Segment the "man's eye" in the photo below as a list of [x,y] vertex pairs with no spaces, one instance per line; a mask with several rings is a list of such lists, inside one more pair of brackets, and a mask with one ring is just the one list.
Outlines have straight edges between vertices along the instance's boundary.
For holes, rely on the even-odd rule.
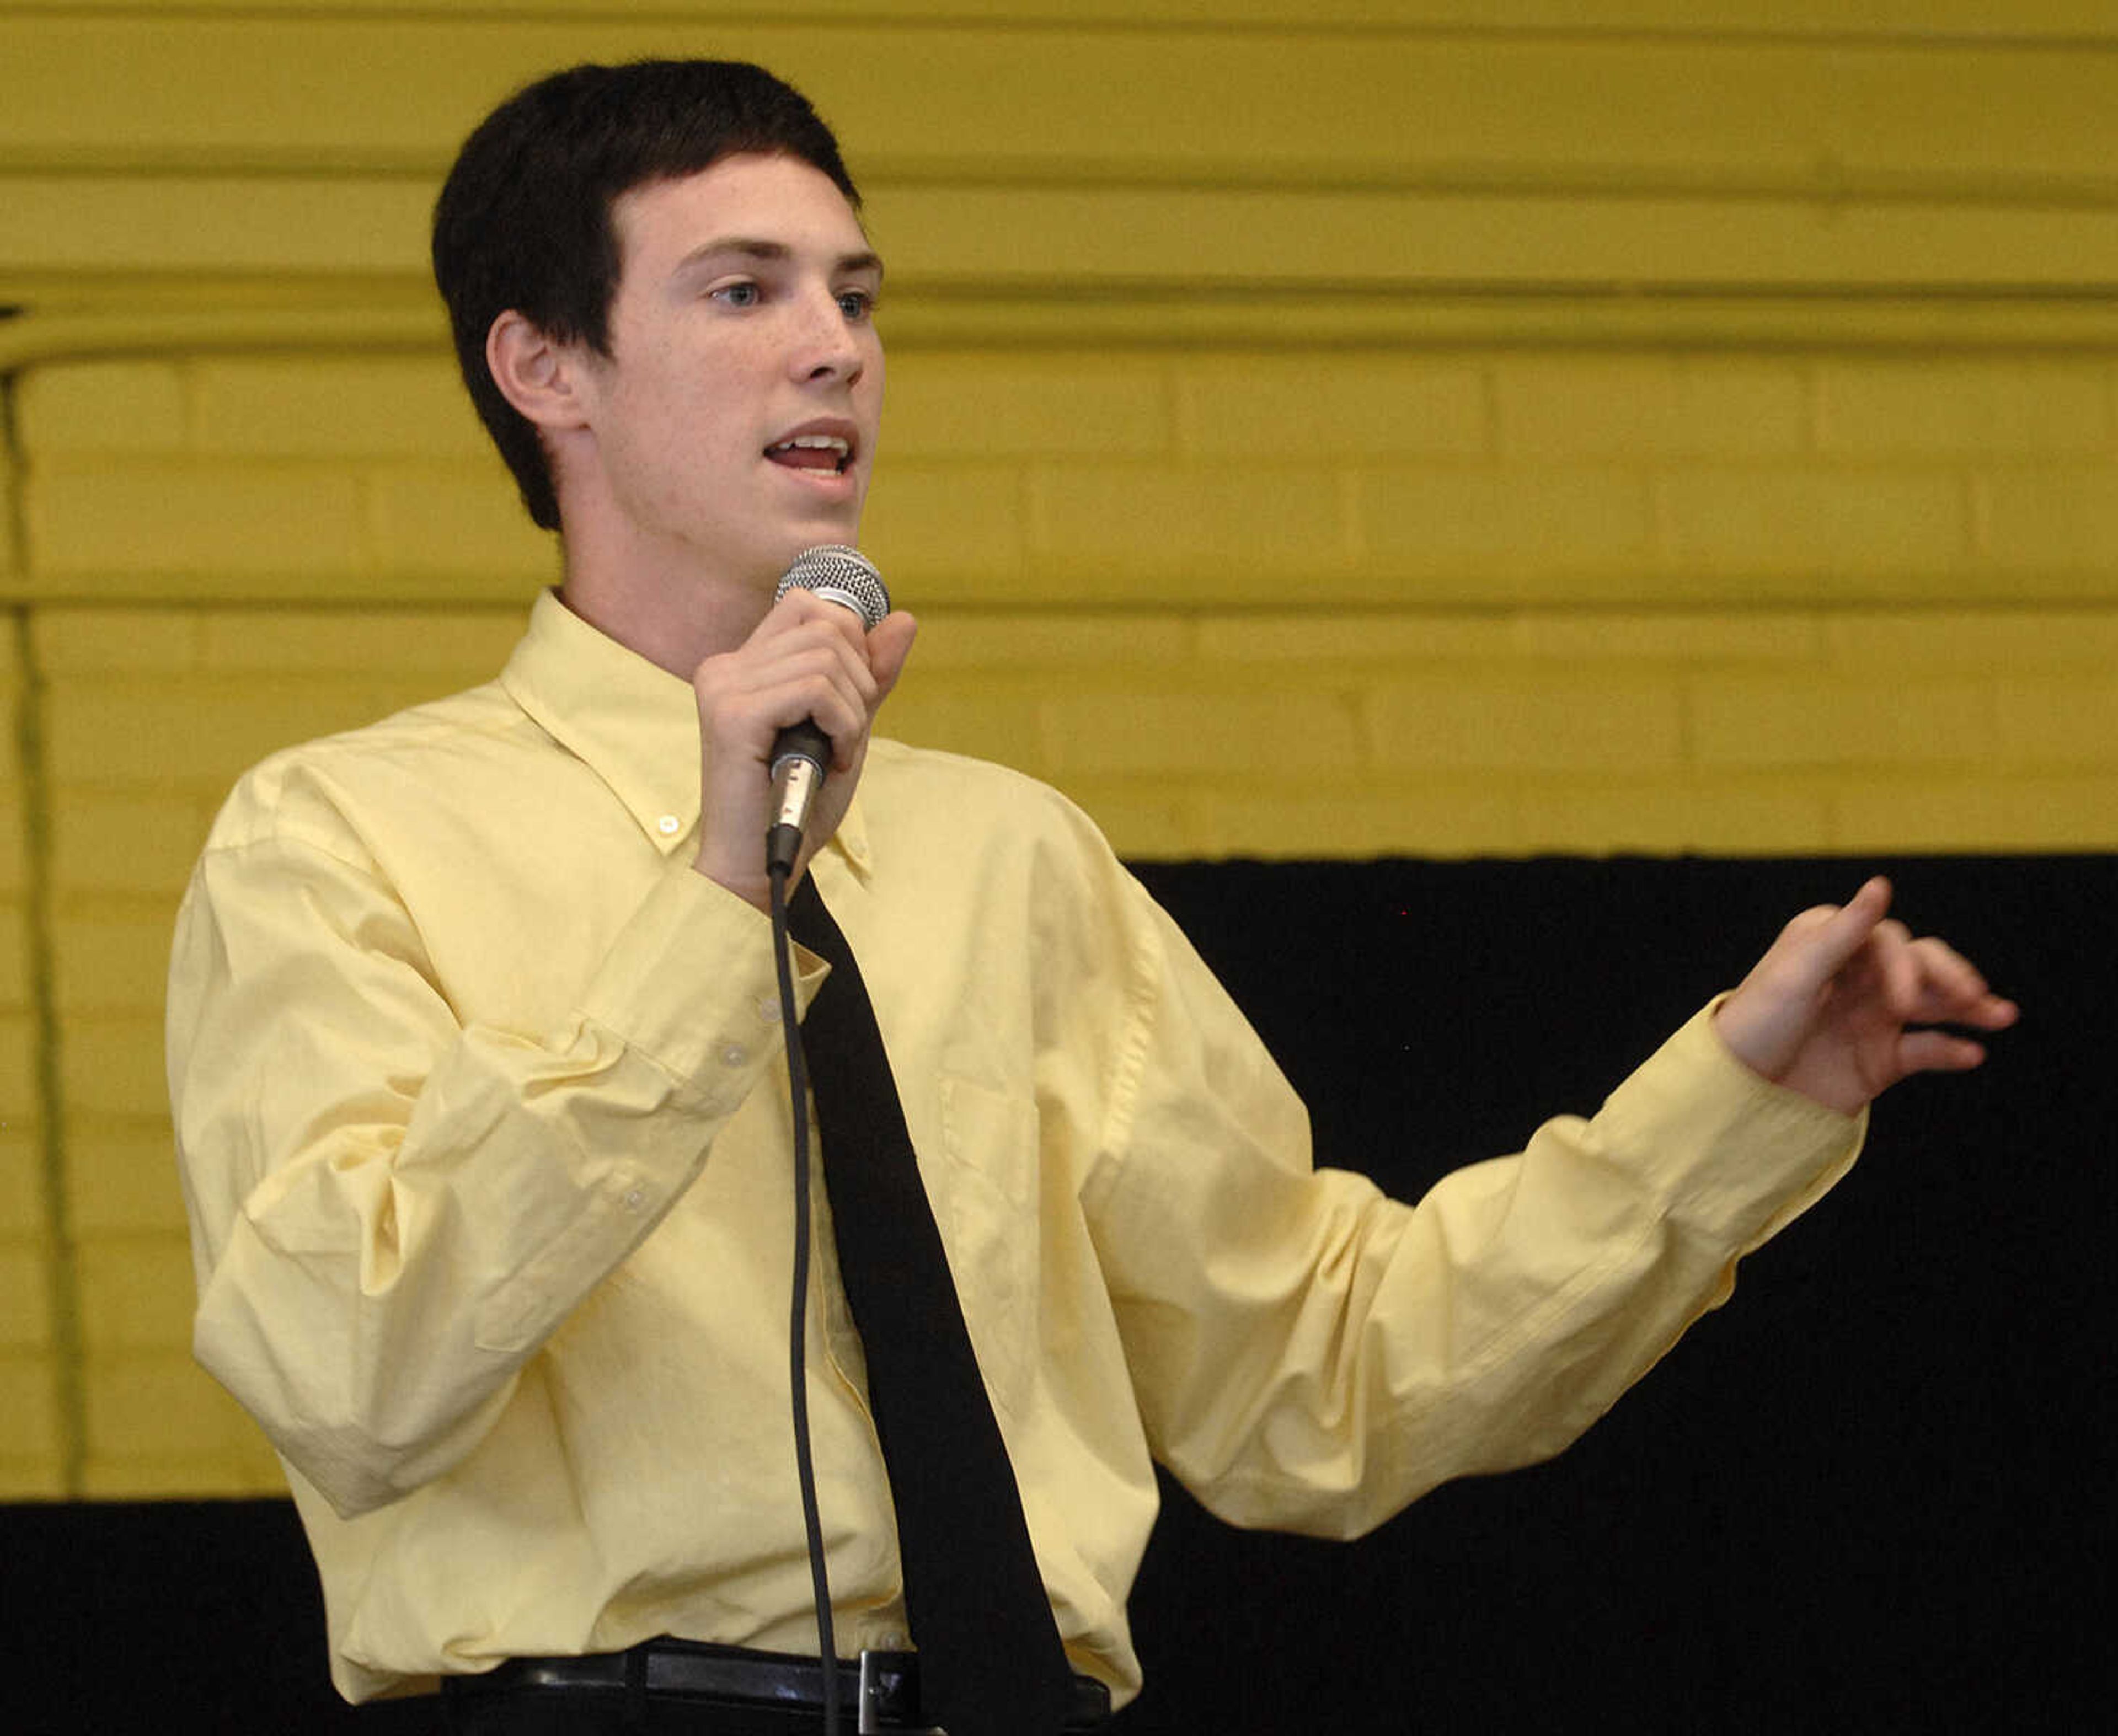
[[742,282],[719,286],[711,292],[712,298],[734,307],[750,307],[756,304],[761,293],[755,283]]
[[872,316],[876,303],[876,298],[872,292],[862,290],[849,290],[839,293],[838,300],[841,312],[850,321],[860,321]]

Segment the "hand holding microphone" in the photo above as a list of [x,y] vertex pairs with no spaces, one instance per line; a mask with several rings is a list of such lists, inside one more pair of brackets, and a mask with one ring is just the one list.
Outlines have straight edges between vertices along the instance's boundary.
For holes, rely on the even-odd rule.
[[[780,729],[774,741],[770,764],[771,819],[766,834],[767,872],[784,868],[791,874],[815,797],[831,766],[832,741],[812,717]],[[888,594],[877,570],[855,549],[842,545],[822,545],[802,552],[784,575],[775,592],[775,603],[784,600],[791,590],[801,590],[853,612],[867,632],[878,628],[890,612]]]
[[705,750],[698,870],[763,909],[769,906],[768,833],[776,861],[791,869],[798,866],[805,837],[821,841],[835,830],[857,782],[875,714],[900,672],[917,627],[909,616],[890,613],[886,591],[875,567],[853,548],[827,544],[798,555],[778,586],[774,607],[741,647],[702,662],[693,675]]

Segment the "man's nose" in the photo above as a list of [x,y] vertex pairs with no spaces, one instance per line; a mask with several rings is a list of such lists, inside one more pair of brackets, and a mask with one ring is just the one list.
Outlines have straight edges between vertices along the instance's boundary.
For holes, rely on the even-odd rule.
[[798,326],[790,359],[793,373],[802,380],[843,377],[849,385],[859,378],[866,363],[863,352],[835,293],[825,289],[802,297],[798,312]]

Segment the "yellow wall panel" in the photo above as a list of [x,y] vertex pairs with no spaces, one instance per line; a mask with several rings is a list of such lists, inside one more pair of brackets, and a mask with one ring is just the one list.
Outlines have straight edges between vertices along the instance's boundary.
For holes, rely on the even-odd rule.
[[1525,792],[1522,801],[1524,832],[1532,838],[1564,836],[1579,841],[1573,847],[1585,853],[1677,854],[1698,851],[1702,838],[1711,838],[1716,852],[1769,855],[1828,852],[1843,847],[1833,828],[1829,800],[1812,780],[1694,774],[1690,777],[1652,783],[1582,777],[1547,781]]
[[181,451],[187,432],[179,366],[171,360],[148,359],[82,362],[62,368],[33,370],[22,376],[14,401],[17,436],[23,450],[44,455],[141,454]]
[[1843,779],[1832,790],[1832,847],[1852,852],[2111,852],[2118,846],[2118,778],[2106,773],[2016,773],[2000,778],[1970,773],[1890,776]]
[[1170,667],[1179,665],[1191,655],[1195,644],[1207,655],[1199,636],[1210,626],[1185,613],[1129,612],[1122,616],[1000,613],[947,610],[924,614],[916,652],[922,682],[931,676],[941,680],[964,670],[1034,671],[1046,678],[1074,679],[1080,673],[1131,661]]
[[1707,593],[1863,598],[1880,594],[1907,598],[1934,595],[1937,587],[1975,593],[1972,509],[1967,479],[1949,471],[1879,468],[1840,470],[1811,464],[1779,469],[1687,468],[1671,470],[1658,482],[1660,507],[1667,524],[1669,559]]
[[1937,43],[1872,32],[1830,43],[1748,31],[1541,35],[1497,29],[1335,30],[1288,6],[1276,30],[1221,29],[1210,12],[1159,28],[1030,21],[904,24],[399,16],[386,26],[333,10],[260,19],[206,8],[158,16],[86,12],[0,17],[0,175],[9,185],[0,257],[18,271],[344,270],[422,276],[424,210],[456,139],[497,95],[534,73],[581,58],[682,50],[758,57],[803,81],[845,132],[871,184],[877,227],[909,280],[1256,282],[1644,280],[2108,282],[2116,242],[2083,217],[2111,201],[2107,141],[2079,118],[2118,111],[2118,59],[2061,42]]
[[[1759,0],[1305,0],[1299,16],[1310,24],[1428,29],[1545,30],[1570,37],[1652,30],[1713,37],[1760,25]],[[1938,41],[2089,37],[2109,25],[2104,0],[2019,0],[2003,14],[1984,0],[1777,0],[1768,14],[1777,33],[1824,41],[1885,35]],[[1196,23],[1220,28],[1286,22],[1289,0],[1068,0],[1067,13],[1080,20]],[[1016,0],[804,0],[803,14],[816,18],[860,22],[923,23],[937,19],[1004,23],[1050,12]],[[598,10],[611,18],[639,15],[663,18],[687,11],[728,21],[770,20],[778,9],[731,0],[602,0]],[[465,16],[575,15],[581,0],[457,0],[451,11]],[[12,0],[17,12],[65,13],[138,10],[136,0]],[[414,0],[335,0],[330,10],[384,21],[428,10]],[[318,11],[317,0],[243,0],[241,11],[252,15]]]
[[86,1457],[84,1493],[119,1499],[183,1489],[214,1495],[283,1491],[285,1484],[253,1423],[234,1401],[183,1353],[169,1350],[104,1355],[88,1362],[85,1371]]
[[[20,558],[19,478],[16,450],[17,438],[14,381],[0,373],[0,512],[4,512],[4,522],[0,522],[0,587],[13,583]],[[14,654],[12,640],[0,653],[0,698],[12,697]],[[7,757],[0,757],[0,780],[7,776]]]
[[[2118,848],[2118,25],[2103,0],[1225,0],[947,1],[773,8],[529,0],[149,7],[36,0],[0,15],[0,303],[10,443],[0,449],[0,579],[27,638],[0,639],[0,699],[33,723],[31,765],[0,741],[0,1494],[236,1493],[280,1486],[256,1431],[187,1360],[188,1265],[163,1095],[160,975],[182,884],[229,781],[266,751],[492,675],[556,548],[528,526],[458,387],[424,259],[432,193],[460,134],[505,89],[562,61],[682,48],[758,55],[805,83],[844,132],[890,274],[891,404],[867,539],[926,632],[890,721],[907,738],[993,755],[1057,780],[1135,854],[1174,856]],[[62,1064],[47,1102],[39,1044]]]
[[1472,616],[1426,611],[1304,611],[1299,596],[1288,596],[1276,610],[1215,615],[1199,621],[1196,653],[1203,664],[1224,666],[1222,676],[1232,682],[1248,678],[1243,665],[1293,661],[1324,667],[1379,663],[1390,667],[1446,666],[1480,660],[1503,663],[1513,652],[1519,618],[1498,613]]
[[[363,476],[369,556],[360,591],[380,599],[415,601],[436,575],[457,578],[452,598],[527,598],[539,584],[556,583],[561,575],[558,542],[530,522],[502,465],[489,456],[474,459],[370,466]],[[290,598],[304,594],[297,588],[282,593]]]
[[1680,353],[1613,355],[1558,353],[1502,357],[1491,369],[1496,441],[1510,455],[1542,459],[1593,457],[1761,457],[1800,453],[1810,447],[1815,418],[1810,367],[1800,358],[1700,357]]
[[989,459],[1053,455],[1145,456],[1168,453],[1174,441],[1168,372],[1157,356],[1074,354],[1022,357],[999,351],[913,352],[889,367],[884,450],[888,458]]
[[1360,472],[1356,501],[1360,542],[1378,575],[1404,575],[1394,586],[1376,585],[1371,593],[1458,603],[1485,595],[1503,602],[1547,600],[1557,596],[1605,597],[1662,589],[1648,579],[1654,566],[1656,529],[1653,495],[1645,473],[1635,467],[1606,464],[1547,468],[1450,469],[1441,465],[1371,467]]
[[213,612],[201,619],[197,668],[236,676],[294,671],[349,674],[386,667],[405,673],[412,683],[437,693],[474,685],[495,676],[520,636],[522,616],[534,594],[534,586],[525,583],[516,596],[489,610],[347,611],[341,607]]
[[879,189],[871,200],[872,229],[905,295],[940,289],[1090,290],[1106,296],[1145,281],[1225,293],[1350,284],[1394,292],[1564,286],[1804,292],[1824,284],[1867,290],[2087,287],[2118,276],[2118,225],[2096,220],[2098,207],[2045,209],[2031,201],[1898,199],[1882,203],[1832,197],[1628,193],[1603,200],[1575,192],[1426,192],[1371,184],[1301,192],[1277,187],[1184,188],[912,186]]
[[1274,688],[1249,684],[1219,691],[1187,692],[1104,685],[1050,696],[1041,704],[1050,761],[1061,780],[1078,774],[1151,774],[1174,780],[1241,766],[1254,775],[1270,778],[1335,769],[1361,757],[1359,723],[1353,707],[1343,696],[1302,683]]
[[206,621],[198,610],[188,608],[145,609],[118,607],[74,611],[47,608],[37,612],[32,625],[36,664],[47,679],[112,674],[119,672],[181,671],[197,667]]
[[[167,1119],[167,1081],[162,1062],[164,1028],[159,1011],[154,1013],[76,1013],[67,1019],[62,1045],[60,1092],[69,1138],[93,1130],[101,1117],[133,1122]],[[92,1140],[81,1149],[94,1150]]]
[[1829,358],[1817,366],[1817,443],[1823,451],[1853,456],[1890,456],[1912,453],[1972,455],[2085,452],[2118,450],[2112,373],[2109,367],[2079,359],[2036,356]]
[[2094,672],[2042,672],[2034,677],[2005,675],[1995,683],[1995,752],[2004,760],[2039,765],[2089,767],[2108,764],[2118,738],[2118,672],[2106,666]]
[[172,926],[169,911],[157,907],[144,911],[111,911],[61,916],[53,924],[55,1005],[60,1015],[115,1010],[159,1012],[165,985],[167,950]]
[[797,79],[879,170],[1141,166],[1288,175],[1401,173],[1408,162],[1474,169],[1560,162],[1582,172],[1777,174],[1804,181],[1908,169],[1924,173],[2107,174],[2093,131],[2074,123],[2118,94],[2118,67],[2067,44],[1997,40],[1939,53],[1928,43],[1875,35],[1834,44],[1776,40],[1759,31],[1657,37],[1314,28],[1290,5],[1275,30],[1227,30],[1210,15],[1163,27],[1038,21],[910,27],[865,17],[843,24],[402,16],[385,28],[333,9],[261,20],[224,12],[0,17],[0,55],[12,68],[0,150],[87,161],[196,159],[435,169],[483,109],[520,81],[570,61],[678,52],[757,59]]
[[129,1126],[106,1124],[77,1129],[70,1141],[67,1176],[68,1219],[74,1231],[84,1242],[98,1246],[110,1237],[144,1236],[160,1238],[156,1245],[183,1244],[188,1234],[180,1194],[175,1184],[173,1146],[165,1115]]
[[1826,623],[1842,617],[1819,613],[1748,608],[1718,612],[1638,612],[1625,611],[1524,613],[1510,621],[1510,649],[1519,658],[1575,664],[1618,659],[1696,671],[1761,663],[1815,665],[1824,653]]
[[79,1255],[84,1344],[90,1356],[109,1356],[155,1350],[185,1353],[189,1348],[188,1315],[195,1297],[194,1278],[187,1242],[181,1234],[103,1234],[90,1240]]
[[37,463],[25,484],[24,508],[32,561],[38,573],[76,583],[84,592],[127,595],[128,575],[178,576],[209,585],[225,575],[252,580],[303,575],[312,582],[352,577],[366,564],[364,524],[358,480],[338,467],[293,461],[220,465],[179,460],[124,466],[57,458]]
[[12,1118],[0,1126],[0,1240],[39,1240],[44,1234],[45,1221],[39,1148],[34,1128]]
[[266,174],[173,175],[156,169],[107,177],[27,170],[0,176],[0,286],[21,283],[39,295],[65,293],[78,281],[122,297],[130,274],[271,275],[294,279],[323,272],[377,275],[424,287],[428,228],[435,187],[423,182],[333,175],[321,185]]
[[0,1355],[45,1350],[49,1344],[49,1312],[44,1254],[33,1240],[0,1242]]
[[1997,463],[1982,470],[1986,536],[1994,562],[2012,570],[2060,578],[2074,574],[2083,593],[2107,597],[2118,570],[2118,489],[2113,487],[2114,467],[2109,458],[2091,463],[2056,463],[2039,467]]
[[0,1122],[12,1130],[33,1129],[37,1126],[41,1107],[38,1097],[36,1065],[38,1028],[33,1015],[25,1009],[0,1010]]
[[914,681],[892,698],[892,731],[900,738],[928,747],[994,760],[1034,775],[1051,775],[1052,769],[1035,704],[1024,704],[1020,683],[1008,686],[1004,697],[976,681],[933,683]]
[[380,670],[359,679],[329,681],[280,676],[234,683],[215,676],[56,685],[49,699],[48,751],[51,776],[60,790],[97,784],[194,783],[226,787],[259,755],[260,745],[303,739],[350,727],[432,694],[432,682]]
[[1191,458],[1279,458],[1298,462],[1326,455],[1359,459],[1402,455],[1473,457],[1490,450],[1495,438],[1486,373],[1473,359],[1388,351],[1277,355],[1254,352],[1185,356],[1172,363],[1182,450]]
[[1030,478],[1032,552],[1040,562],[1077,576],[1079,591],[1108,598],[1126,597],[1136,577],[1147,579],[1164,596],[1172,594],[1172,578],[1185,580],[1184,589],[1232,597],[1275,593],[1283,575],[1343,571],[1357,562],[1342,471],[1300,461],[1266,464],[1252,462],[1202,466],[1181,473],[1165,466],[1094,463],[1039,467]]
[[49,1359],[39,1355],[0,1355],[0,1499],[53,1498],[66,1493],[61,1467],[62,1431],[53,1397],[53,1378]]
[[[1188,839],[1192,853],[1241,853],[1269,859],[1366,858],[1399,851],[1425,856],[1515,855],[1525,848],[1522,792],[1474,784],[1382,787],[1339,779],[1260,788],[1233,780],[1205,785],[1191,802]],[[1265,840],[1255,848],[1231,844],[1229,839]]]
[[2080,666],[2118,669],[2118,615],[2106,610],[2051,608],[1974,610],[1942,607],[1910,611],[1844,610],[1817,617],[1824,653],[1852,679],[1893,676],[1901,668],[1968,667],[2005,671],[2015,675]]
[[1461,771],[1530,772],[1630,769],[1639,774],[1676,769],[1684,757],[1684,713],[1680,686],[1667,676],[1613,671],[1585,679],[1552,674],[1528,679],[1503,669],[1394,681],[1376,691],[1370,703],[1371,725],[1380,757],[1390,763]]
[[165,899],[171,912],[207,833],[208,816],[219,796],[187,797],[153,787],[113,787],[82,782],[65,789],[54,802],[48,844],[53,884],[63,896],[151,896]]
[[187,449],[206,456],[470,460],[496,469],[488,441],[465,391],[451,353],[297,355],[207,357],[184,370],[190,415]]
[[1967,673],[1922,679],[1895,672],[1888,685],[1836,676],[1734,673],[1699,682],[1692,699],[1692,727],[1696,754],[1703,765],[1771,769],[1996,764],[1995,686],[1990,676]]
[[952,601],[979,598],[994,605],[1036,600],[1040,592],[1029,572],[1027,519],[1023,473],[1019,467],[973,457],[946,463],[890,459],[886,427],[882,461],[862,524],[863,543],[908,603],[921,598]]
[[22,806],[5,779],[0,779],[0,920],[16,915],[15,902],[25,889],[28,867]]
[[33,1004],[32,976],[28,926],[21,918],[20,912],[0,907],[0,916],[12,916],[14,920],[0,924],[0,1008],[16,1013],[28,1011]]

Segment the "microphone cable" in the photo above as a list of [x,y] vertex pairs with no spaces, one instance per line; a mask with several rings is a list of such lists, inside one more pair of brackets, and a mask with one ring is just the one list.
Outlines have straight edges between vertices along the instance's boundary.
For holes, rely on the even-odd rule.
[[[806,1341],[812,1232],[811,1154],[808,1077],[793,990],[787,895],[811,798],[829,769],[830,743],[812,721],[780,731],[770,758],[775,817],[765,840],[780,1012],[788,1071],[793,1139],[794,1241],[789,1318],[790,1408],[823,1678],[824,1736],[840,1736],[839,1678],[830,1595],[816,1494],[807,1402]],[[775,606],[791,589],[806,589],[855,613],[871,632],[890,612],[889,595],[878,571],[855,547],[827,543],[807,548],[796,556],[775,590]]]
[[823,1683],[824,1736],[840,1736],[839,1681],[830,1595],[816,1493],[808,1414],[806,1346],[812,1220],[808,1075],[794,995],[787,907],[787,885],[792,866],[775,861],[769,868],[774,948],[793,1116],[794,1237],[789,1319],[789,1383],[797,1471],[814,1599]]

